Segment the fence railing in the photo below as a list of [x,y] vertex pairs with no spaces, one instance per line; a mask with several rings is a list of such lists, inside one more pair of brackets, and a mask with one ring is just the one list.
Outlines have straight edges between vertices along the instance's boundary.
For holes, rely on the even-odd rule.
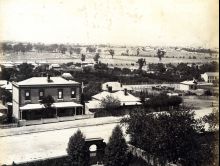
[[[151,155],[145,151],[130,144],[128,144],[128,149],[129,151],[132,155],[142,159],[149,165],[154,166],[162,166],[162,164],[160,164],[159,159],[156,157],[152,155]],[[179,166],[181,165],[177,165],[172,163],[167,162],[166,161],[165,166]]]

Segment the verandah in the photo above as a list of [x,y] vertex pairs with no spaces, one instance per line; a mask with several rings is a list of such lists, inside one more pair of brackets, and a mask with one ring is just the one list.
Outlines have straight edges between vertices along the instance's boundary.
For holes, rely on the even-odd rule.
[[82,107],[76,107],[72,108],[46,108],[30,110],[20,110],[20,119],[23,120],[37,120],[47,118],[53,118],[69,116],[81,115],[83,114],[83,110]]

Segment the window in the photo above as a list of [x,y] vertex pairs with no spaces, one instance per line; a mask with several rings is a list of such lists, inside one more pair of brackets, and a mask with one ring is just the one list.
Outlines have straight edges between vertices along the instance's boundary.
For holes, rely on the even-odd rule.
[[31,100],[30,94],[30,90],[25,90],[25,100]]
[[73,88],[71,90],[71,98],[76,98],[76,90],[77,89]]
[[44,96],[44,91],[45,90],[41,89],[39,91],[39,100],[42,100]]
[[58,91],[58,99],[63,99],[63,91],[64,90],[60,89]]

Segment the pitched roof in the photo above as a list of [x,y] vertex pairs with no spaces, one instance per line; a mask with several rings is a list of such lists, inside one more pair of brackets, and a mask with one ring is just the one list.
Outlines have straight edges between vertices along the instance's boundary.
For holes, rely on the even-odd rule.
[[128,102],[140,102],[140,99],[139,98],[134,96],[129,93],[128,92],[126,96],[124,92],[125,91],[118,91],[114,93],[112,93],[104,91],[105,92],[102,92],[96,95],[92,96],[92,98],[100,101],[104,98],[106,98],[108,96],[112,96],[113,98],[117,98],[121,103]]
[[219,76],[219,73],[217,72],[207,72],[203,74],[207,74],[209,76]]
[[78,84],[80,83],[71,80],[67,80],[61,77],[50,77],[51,82],[50,80],[48,83],[47,78],[48,77],[33,77],[28,79],[15,83],[16,84],[20,86],[28,86],[43,85],[67,85]]
[[[118,91],[126,89],[125,88],[125,86],[123,85],[119,82],[105,82],[107,83],[103,83],[102,86],[102,90],[108,90],[108,87],[112,87],[112,91]],[[131,88],[127,87],[126,88],[128,88],[128,90],[133,90]]]

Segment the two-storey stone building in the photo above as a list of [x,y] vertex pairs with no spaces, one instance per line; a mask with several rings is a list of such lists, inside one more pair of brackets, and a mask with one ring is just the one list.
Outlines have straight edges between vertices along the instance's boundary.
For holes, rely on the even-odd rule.
[[[81,84],[77,82],[71,80],[67,80],[61,77],[53,77],[47,76],[49,77],[33,77],[29,79],[19,82],[13,82],[13,86],[12,90],[13,96],[13,116],[19,120],[34,120],[50,118],[64,117],[69,116],[82,115],[83,113],[82,105],[80,104],[81,88]],[[49,109],[45,109],[45,105],[40,102],[42,98],[49,95],[53,97],[54,102]]]

